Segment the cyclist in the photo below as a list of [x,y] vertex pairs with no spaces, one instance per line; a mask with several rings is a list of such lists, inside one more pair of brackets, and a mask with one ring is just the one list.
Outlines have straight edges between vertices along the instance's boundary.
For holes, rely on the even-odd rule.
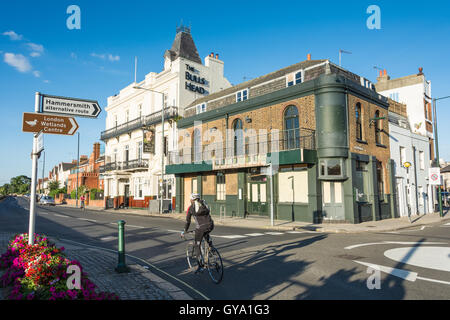
[[85,197],[83,194],[80,199],[81,201],[80,209],[81,208],[83,210],[85,210]]
[[182,238],[184,235],[184,233],[188,231],[191,222],[191,218],[193,215],[196,225],[194,240],[194,254],[198,262],[198,268],[196,272],[201,271],[202,267],[200,246],[202,238],[207,234],[209,234],[214,228],[214,222],[211,217],[210,210],[205,201],[200,199],[200,194],[192,194],[190,199],[191,205],[187,211],[186,222],[184,230],[181,234]]

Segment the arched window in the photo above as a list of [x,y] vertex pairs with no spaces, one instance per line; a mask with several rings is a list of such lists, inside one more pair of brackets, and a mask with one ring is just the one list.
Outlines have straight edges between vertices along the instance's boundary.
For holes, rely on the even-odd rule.
[[242,122],[240,119],[236,119],[233,123],[233,132],[234,140],[233,151],[234,156],[238,156],[243,155],[243,127]]
[[300,138],[299,121],[299,117],[298,110],[296,106],[288,106],[284,113],[284,130],[285,128],[284,137],[285,150],[296,149],[300,148]]
[[380,112],[377,110],[375,113],[374,125],[375,131],[375,142],[378,144],[382,144],[381,133],[382,124],[382,120],[378,118],[380,118]]
[[195,162],[203,160],[202,159],[202,148],[201,133],[199,129],[195,129],[193,133],[193,149],[194,157],[193,157]]
[[362,113],[361,104],[358,102],[356,105],[355,109],[355,113],[356,131],[356,139],[359,140],[363,140],[362,127]]

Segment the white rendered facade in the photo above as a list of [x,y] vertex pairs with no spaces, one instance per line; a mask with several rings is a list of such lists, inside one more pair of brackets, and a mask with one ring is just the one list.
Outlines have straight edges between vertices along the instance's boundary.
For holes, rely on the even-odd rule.
[[[164,59],[164,70],[159,73],[151,72],[145,76],[144,80],[138,83],[132,83],[121,90],[117,95],[109,97],[107,105],[106,129],[102,134],[102,139],[105,143],[105,167],[102,171],[105,185],[105,196],[111,198],[130,196],[135,200],[144,200],[148,197],[160,199],[161,158],[164,153],[161,145],[162,131],[161,121],[162,99],[164,93],[164,102],[165,118],[164,122],[165,154],[164,164],[167,165],[167,154],[177,148],[177,132],[176,121],[178,116],[183,116],[185,106],[202,96],[230,87],[231,85],[224,76],[224,63],[211,55],[206,57],[203,65],[199,58],[191,59],[182,53],[183,48],[178,52],[174,41],[171,51],[167,50]],[[175,195],[175,177],[171,175],[164,175],[164,199],[171,200]],[[154,146],[154,152],[144,152],[144,128],[154,130],[153,140]],[[190,50],[198,56],[195,50],[190,45]],[[177,37],[190,35],[177,33]],[[147,90],[135,89],[136,85]]]
[[[418,134],[411,132],[406,118],[400,116],[396,116],[390,113],[389,130],[391,159],[393,159],[395,164],[395,184],[397,196],[398,206],[400,216],[405,216],[417,214],[424,214],[433,212],[433,190],[429,183],[428,170],[430,167],[430,162],[428,149],[429,145],[428,138]],[[409,168],[406,168],[405,163],[411,164]],[[393,117],[397,121],[391,121]]]

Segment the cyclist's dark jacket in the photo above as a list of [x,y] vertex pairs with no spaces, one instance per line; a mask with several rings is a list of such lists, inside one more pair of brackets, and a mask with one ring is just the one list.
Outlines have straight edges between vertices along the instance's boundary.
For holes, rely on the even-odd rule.
[[213,221],[210,215],[210,211],[209,209],[205,204],[204,200],[201,200],[198,212],[195,212],[195,206],[194,204],[189,207],[187,211],[185,230],[187,232],[189,228],[191,221],[191,217],[193,216],[196,223],[196,229],[208,229],[213,226]]

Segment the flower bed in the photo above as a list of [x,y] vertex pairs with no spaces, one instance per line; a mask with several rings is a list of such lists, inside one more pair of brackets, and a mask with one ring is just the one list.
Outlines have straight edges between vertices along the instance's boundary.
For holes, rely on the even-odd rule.
[[[116,294],[105,292],[96,292],[97,286],[89,280],[81,265],[78,261],[68,259],[63,252],[65,247],[57,248],[54,244],[50,242],[46,236],[35,234],[35,238],[33,246],[28,244],[28,234],[21,234],[15,236],[9,243],[7,250],[0,258],[0,269],[6,269],[6,271],[0,279],[0,287],[6,287],[10,288],[8,299],[13,300],[35,299],[38,300],[118,300],[119,298]],[[69,266],[77,266],[81,272],[80,283],[80,289],[68,289],[68,280],[72,275],[67,273]],[[76,285],[75,280],[71,283]]]

